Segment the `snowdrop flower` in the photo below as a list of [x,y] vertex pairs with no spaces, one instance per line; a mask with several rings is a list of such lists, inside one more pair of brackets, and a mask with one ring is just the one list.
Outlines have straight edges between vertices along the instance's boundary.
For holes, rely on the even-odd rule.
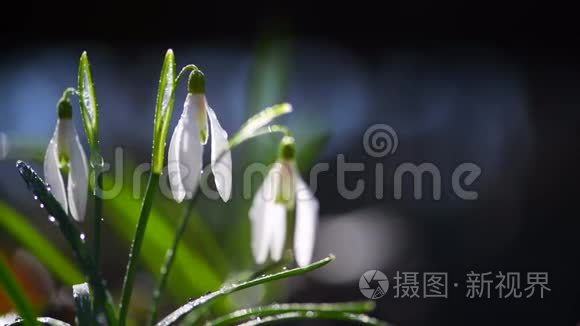
[[211,166],[218,192],[223,201],[227,202],[231,198],[232,178],[232,163],[227,134],[221,126],[214,111],[207,103],[205,95],[205,81],[203,73],[196,69],[190,75],[188,85],[188,93],[184,105],[183,112],[175,129],[170,144],[168,158],[169,158],[168,169],[172,193],[175,201],[179,203],[183,201],[185,197],[192,198],[198,184],[202,169],[203,145],[207,144],[208,134],[208,120],[211,127]]
[[[252,229],[252,252],[257,263],[261,264],[265,262],[269,256],[274,261],[280,261],[286,244],[287,227],[294,228],[293,245],[295,260],[300,267],[308,265],[311,261],[314,245],[319,206],[318,202],[307,185],[299,175],[294,158],[294,141],[292,137],[287,136],[282,139],[280,147],[279,158],[267,174],[262,185],[255,195],[249,213]],[[291,219],[295,212],[295,223],[287,223],[287,213]]]
[[[55,198],[61,205],[64,210],[72,216],[75,220],[80,221],[84,220],[86,208],[88,191],[88,171],[87,160],[72,119],[72,105],[68,98],[64,97],[59,101],[58,108],[58,118],[53,136],[48,146],[44,160],[44,171],[46,182],[50,185],[52,193]],[[65,191],[65,182],[63,178],[63,174],[67,175],[66,186]]]

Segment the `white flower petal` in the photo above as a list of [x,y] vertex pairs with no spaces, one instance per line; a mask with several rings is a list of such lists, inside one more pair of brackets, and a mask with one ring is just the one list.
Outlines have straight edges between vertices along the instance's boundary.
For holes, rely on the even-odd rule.
[[208,116],[207,109],[209,108],[206,98],[204,94],[194,94],[188,93],[186,103],[189,101],[191,104],[191,108],[190,112],[191,116],[195,116],[195,120],[197,124],[197,127],[201,144],[206,145],[209,134],[208,136]]
[[60,204],[64,211],[68,213],[68,205],[66,195],[64,182],[59,167],[59,161],[57,143],[57,137],[59,126],[58,122],[56,128],[56,129],[53,137],[48,145],[44,160],[44,172],[45,182],[50,186],[52,194]]
[[68,201],[70,209],[70,213],[75,220],[79,221],[83,221],[85,217],[88,193],[88,170],[87,159],[76,131],[70,120],[69,142],[68,140],[69,147],[70,169],[67,183]]
[[232,186],[232,162],[231,153],[229,149],[228,135],[221,126],[214,111],[208,105],[207,109],[209,118],[211,125],[211,160],[212,170],[217,189],[223,201],[226,202],[230,199]]
[[301,178],[297,170],[295,171],[296,189],[296,217],[294,239],[294,253],[297,264],[301,267],[308,265],[311,261],[315,242],[315,238],[318,219],[319,204],[306,183]]
[[170,143],[168,154],[168,175],[171,189],[174,200],[179,203],[182,202],[185,197],[185,190],[183,186],[181,175],[181,168],[179,162],[179,149],[183,133],[183,121],[180,119],[173,133]]
[[261,264],[265,262],[267,258],[269,246],[269,230],[266,219],[266,208],[268,204],[274,202],[278,184],[279,177],[280,164],[275,164],[269,171],[260,187],[254,196],[252,204],[249,211],[249,216],[251,224],[252,236],[252,241],[251,245],[254,258],[257,263]]
[[274,203],[268,203],[265,210],[265,217],[270,239],[269,238],[270,256],[273,261],[277,262],[281,259],[286,241],[286,207],[282,205]]
[[192,100],[189,94],[184,105],[184,109],[177,126],[174,131],[170,144],[168,156],[168,171],[170,184],[174,200],[180,203],[186,197],[191,198],[198,185],[200,175],[202,167],[202,161],[203,147],[199,140],[199,134],[195,118],[195,113],[192,109]]

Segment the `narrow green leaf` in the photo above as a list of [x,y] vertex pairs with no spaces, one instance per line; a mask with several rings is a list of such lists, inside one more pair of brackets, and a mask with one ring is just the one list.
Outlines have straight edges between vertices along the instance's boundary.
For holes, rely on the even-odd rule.
[[165,151],[166,138],[173,108],[176,81],[175,74],[176,67],[174,53],[170,48],[166,54],[161,73],[157,95],[154,128],[153,150],[152,157],[152,169],[154,173],[160,174],[163,168]]
[[279,304],[243,309],[233,312],[209,322],[208,325],[215,326],[236,325],[240,323],[257,317],[261,318],[274,315],[291,312],[327,312],[350,313],[367,313],[371,311],[376,307],[373,301],[363,301],[362,302],[330,303]]
[[[91,148],[91,155],[94,151],[98,151],[98,143],[99,139],[98,134],[98,105],[96,99],[92,75],[88,58],[87,53],[83,52],[80,58],[78,76],[78,82],[79,102],[81,109],[83,122],[88,142]],[[92,159],[90,163],[94,163]]]
[[159,322],[156,326],[166,326],[171,325],[177,322],[192,311],[219,298],[232,293],[261,284],[294,276],[303,274],[320,268],[331,262],[335,259],[333,255],[330,256],[305,267],[292,269],[269,275],[266,275],[252,280],[236,284],[228,285],[215,292],[210,293],[199,298],[191,301],[179,308]]
[[48,241],[31,225],[27,222],[26,218],[8,206],[4,203],[0,202],[0,228],[5,232],[11,235],[13,239],[30,252],[38,259],[63,283],[69,285],[75,284],[83,281],[84,277],[72,263],[63,254]]
[[254,138],[264,135],[274,133],[279,133],[283,135],[290,135],[290,131],[286,126],[280,125],[270,125],[268,126],[262,127],[255,130],[251,133],[246,134],[237,136],[237,137],[232,139],[229,143],[230,149],[235,147],[248,140]]
[[36,315],[33,308],[30,305],[23,291],[12,273],[8,268],[3,259],[0,256],[0,287],[12,303],[18,312],[20,317],[23,318],[24,325],[37,325],[36,319]]
[[94,262],[84,242],[84,237],[71,219],[66,213],[58,202],[53,196],[45,182],[37,174],[31,167],[22,161],[18,161],[16,166],[21,176],[26,183],[28,188],[42,205],[46,212],[52,217],[70,246],[79,262],[85,275],[87,275],[95,293],[99,292],[99,298],[103,298],[106,302],[100,303],[104,310],[105,315],[109,324],[116,324],[115,312],[110,295],[107,291],[99,274],[95,267]]
[[294,320],[319,320],[323,319],[328,320],[340,321],[356,323],[365,325],[382,326],[388,326],[387,323],[363,314],[358,314],[334,312],[299,311],[301,312],[291,312],[272,316],[261,319],[252,320],[238,325],[243,326],[251,326],[276,323]]
[[253,137],[254,133],[264,127],[272,121],[280,116],[287,114],[292,112],[292,106],[288,103],[282,103],[266,108],[248,119],[240,128],[236,134],[231,138],[230,142],[231,146],[235,146],[235,144],[238,144],[245,139]]
[[76,311],[76,321],[78,325],[91,325],[93,320],[92,306],[89,287],[88,283],[79,284],[73,285],[73,295]]
[[[36,319],[41,325],[54,326],[71,326],[71,325],[67,323],[60,320],[48,317],[40,317]],[[20,320],[13,323],[11,323],[5,326],[10,326],[25,325],[23,321],[21,320]]]

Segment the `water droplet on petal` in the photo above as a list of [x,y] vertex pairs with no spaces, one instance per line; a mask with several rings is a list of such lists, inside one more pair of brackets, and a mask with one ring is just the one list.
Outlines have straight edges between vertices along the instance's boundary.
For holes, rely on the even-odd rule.
[[40,206],[41,210],[42,209],[44,208],[44,204],[41,203]]
[[48,215],[48,218],[51,223],[55,223],[56,221],[55,217],[50,215],[49,217]]
[[83,233],[81,233],[80,236],[81,241],[83,241],[84,243],[85,238],[85,234]]

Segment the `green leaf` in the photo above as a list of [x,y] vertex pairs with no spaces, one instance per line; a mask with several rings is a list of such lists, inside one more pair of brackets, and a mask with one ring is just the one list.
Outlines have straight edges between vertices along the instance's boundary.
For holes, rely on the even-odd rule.
[[0,286],[6,294],[18,312],[20,317],[23,318],[25,325],[36,325],[36,315],[33,309],[29,303],[23,291],[12,273],[4,262],[1,256],[0,259]]
[[[36,319],[41,325],[56,326],[71,326],[71,325],[65,322],[61,321],[60,320],[48,317],[40,317]],[[11,326],[24,325],[23,321],[20,320],[13,323],[7,325],[7,326]]]
[[251,117],[243,124],[235,135],[231,138],[230,143],[230,147],[233,147],[240,143],[244,140],[248,138],[252,138],[257,131],[264,127],[273,120],[278,117],[292,112],[292,106],[288,103],[282,103],[266,108],[260,112]]
[[291,312],[319,312],[356,313],[367,313],[371,311],[376,307],[373,301],[363,301],[362,302],[330,303],[278,304],[244,309],[236,311],[216,319],[208,322],[208,325],[215,326],[235,325],[248,320],[256,318],[262,318],[268,316]]
[[[172,276],[168,281],[169,290],[181,300],[185,299],[195,293],[205,293],[209,289],[218,287],[222,281],[219,276],[202,256],[185,243],[182,243],[176,256]],[[151,210],[142,250],[144,254],[139,257],[145,264],[147,268],[157,276],[160,267],[163,263],[166,250],[171,246],[174,236],[174,226],[170,223],[171,217],[166,215],[166,211],[162,211],[155,206]],[[107,221],[118,235],[127,242],[131,241],[138,218],[137,213],[140,208],[140,201],[132,192],[130,187],[124,186],[118,195],[113,199],[107,200],[104,208]],[[104,189],[111,189],[117,181],[105,174],[104,179]]]
[[182,306],[166,317],[157,324],[157,326],[166,326],[171,325],[177,322],[192,311],[197,309],[219,298],[232,293],[255,286],[265,283],[290,277],[303,274],[320,268],[333,261],[335,259],[332,255],[328,257],[302,268],[296,268],[265,276],[241,283],[228,285],[215,292],[207,294]]
[[269,125],[255,130],[250,134],[240,135],[235,138],[229,142],[230,149],[235,147],[248,140],[254,138],[264,135],[274,133],[279,133],[285,135],[289,135],[290,133],[289,129],[285,126],[279,125]]
[[[99,140],[98,133],[98,105],[96,99],[93,81],[88,58],[87,53],[83,52],[80,58],[78,76],[78,82],[79,102],[81,109],[83,122],[88,142],[91,148],[91,154],[98,152],[98,144]],[[94,162],[91,159],[91,164]]]
[[319,320],[323,319],[328,320],[340,321],[356,323],[365,325],[384,326],[388,326],[388,324],[384,322],[363,314],[358,314],[334,312],[299,311],[301,312],[291,312],[272,316],[261,319],[252,320],[238,325],[243,326],[250,326],[268,324],[277,323],[285,321],[298,320]]
[[76,311],[76,321],[78,325],[91,325],[92,323],[93,317],[91,299],[89,287],[88,283],[79,284],[73,285],[73,295]]
[[61,232],[69,244],[80,264],[84,273],[88,276],[91,285],[94,291],[99,293],[99,297],[105,299],[105,302],[99,303],[99,307],[103,307],[107,320],[109,324],[116,324],[115,312],[110,295],[107,291],[99,274],[94,264],[94,261],[89,252],[84,242],[84,238],[72,220],[53,196],[46,184],[29,165],[21,161],[17,161],[17,168],[21,176],[26,183],[29,189],[43,206],[46,212],[53,217]]
[[160,174],[163,168],[165,151],[166,138],[173,108],[176,81],[175,74],[176,67],[174,53],[170,48],[166,54],[162,69],[159,83],[159,87],[157,95],[155,116],[154,125],[154,130],[152,166],[153,173]]
[[62,282],[68,285],[76,284],[83,281],[84,277],[72,263],[56,248],[48,241],[31,225],[27,221],[24,217],[4,203],[0,202],[0,228],[5,232],[11,235],[18,243],[29,251],[38,259]]

